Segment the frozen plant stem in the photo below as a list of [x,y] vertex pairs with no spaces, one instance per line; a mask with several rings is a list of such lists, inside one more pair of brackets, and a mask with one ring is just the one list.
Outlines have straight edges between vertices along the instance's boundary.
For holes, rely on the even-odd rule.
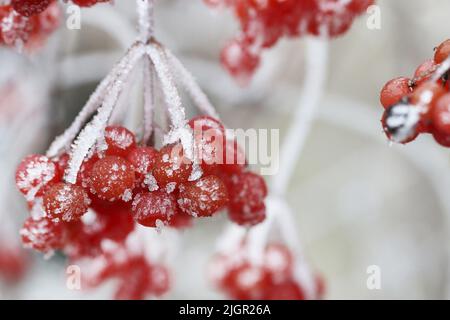
[[293,122],[286,135],[280,155],[280,164],[278,173],[273,178],[271,187],[274,194],[281,196],[285,194],[289,184],[289,180],[292,176],[299,158],[303,150],[305,142],[309,134],[313,122],[316,115],[316,110],[319,104],[325,84],[326,80],[328,57],[328,42],[326,38],[306,38],[306,73],[304,81],[304,85],[297,109],[294,115]]
[[138,17],[139,25],[139,40],[144,43],[148,43],[152,38],[154,34],[154,0],[136,0],[137,2]]

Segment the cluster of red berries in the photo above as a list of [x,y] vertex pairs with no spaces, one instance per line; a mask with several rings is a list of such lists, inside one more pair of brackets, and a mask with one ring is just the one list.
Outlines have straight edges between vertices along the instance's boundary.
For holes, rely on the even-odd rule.
[[438,144],[450,148],[450,86],[448,76],[448,71],[435,81],[431,78],[441,63],[445,61],[450,55],[450,40],[446,40],[436,48],[434,58],[427,60],[418,67],[415,72],[413,78],[400,77],[388,81],[381,90],[380,101],[385,110],[381,121],[384,130],[389,139],[403,144],[413,141],[420,133],[431,133]]
[[[115,280],[118,284],[114,298],[120,300],[139,300],[144,299],[149,296],[161,296],[169,290],[170,286],[170,277],[168,269],[164,266],[160,264],[150,263],[144,254],[140,254],[130,253],[123,248],[114,248],[113,252],[104,251],[99,255],[93,259],[88,261],[89,264],[99,266],[95,268],[85,268],[94,272],[84,272],[83,281],[88,287],[96,287],[109,280]],[[81,265],[83,268],[83,261],[80,261]]]
[[375,1],[371,0],[351,0],[347,1],[333,0],[271,0],[265,1],[243,0],[203,0],[212,6],[223,5],[232,7],[242,29],[239,35],[232,40],[223,50],[221,56],[222,62],[230,73],[235,77],[244,82],[248,80],[255,71],[259,64],[262,50],[274,46],[280,38],[301,36],[308,33],[314,35],[326,34],[330,37],[335,37],[344,33],[350,28],[355,17],[363,13]]
[[[56,30],[60,24],[61,16],[61,10],[56,0],[13,0],[4,2],[0,7],[0,45],[5,45],[11,47],[24,46],[30,52],[42,46],[48,36]],[[75,4],[82,7],[88,7],[100,2],[109,2],[109,0],[70,0]]]
[[[231,298],[238,300],[302,300],[306,299],[305,293],[303,289],[295,279],[294,274],[295,262],[292,254],[287,247],[281,244],[269,244],[266,248],[261,264],[257,265],[253,264],[238,252],[235,252],[231,255],[218,254],[212,261],[210,268],[210,275],[216,286]],[[320,299],[324,293],[324,287],[322,278],[316,277],[318,296]]]
[[[181,143],[167,145],[158,150],[149,146],[139,146],[133,133],[124,127],[110,126],[105,129],[104,141],[91,156],[82,163],[75,185],[64,182],[64,174],[69,162],[68,153],[53,159],[40,155],[29,155],[19,165],[16,172],[16,184],[29,202],[32,214],[25,223],[21,233],[25,245],[44,252],[62,248],[70,257],[94,256],[99,253],[101,241],[107,239],[122,243],[134,228],[134,223],[149,227],[171,226],[177,228],[189,226],[193,217],[210,217],[227,206],[230,219],[239,224],[249,226],[259,223],[265,219],[264,199],[268,193],[263,177],[247,170],[245,160],[240,162],[239,147],[235,140],[225,139],[225,129],[219,121],[207,116],[198,116],[189,121],[195,137],[196,152],[200,160],[195,164],[185,156]],[[194,174],[196,164],[200,169],[201,176]]]
[[[51,5],[57,2],[56,0],[11,0],[11,5],[14,9],[18,13],[23,16],[28,17],[39,14],[43,12]],[[72,3],[81,7],[89,7],[102,2],[110,2],[110,0],[71,0]]]
[[45,10],[36,15],[28,17],[22,15],[15,10],[12,5],[0,5],[0,45],[5,45],[11,47],[24,46],[28,51],[32,51],[42,46],[49,35],[57,29],[60,23],[61,15],[60,9],[56,2],[46,7]]

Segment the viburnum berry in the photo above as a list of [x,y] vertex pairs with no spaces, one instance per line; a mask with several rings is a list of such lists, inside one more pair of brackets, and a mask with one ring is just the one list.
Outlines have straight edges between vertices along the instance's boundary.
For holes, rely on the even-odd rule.
[[232,8],[240,24],[241,30],[237,36],[223,49],[221,56],[222,63],[233,76],[240,82],[245,84],[255,71],[259,64],[262,51],[275,45],[280,38],[301,36],[307,33],[315,35],[321,35],[325,34],[330,37],[335,37],[341,35],[349,29],[356,16],[361,14],[372,4],[374,0],[351,0],[347,1],[325,0],[303,0],[265,1],[243,0],[239,1],[219,0],[204,0],[209,4],[216,7],[221,4]]
[[134,230],[135,226],[133,218],[131,214],[131,204],[119,201],[112,203],[107,201],[93,200],[91,206],[91,207],[95,212],[95,220],[90,225],[90,229],[100,234],[104,238],[110,239],[117,242],[121,242],[125,240],[129,233],[130,233]]
[[160,296],[167,292],[169,290],[170,286],[170,277],[169,272],[167,268],[161,265],[152,265],[151,268],[150,275],[151,281],[151,285],[149,291],[156,295],[156,296]]
[[449,39],[443,42],[437,47],[435,52],[434,59],[435,63],[438,64],[442,63],[443,61],[447,59],[447,58],[450,54],[450,39]]
[[410,111],[413,107],[409,104],[400,102],[400,103],[394,105],[387,108],[383,114],[381,121],[383,130],[389,140],[404,144],[406,144],[416,139],[419,133],[416,122],[411,128],[409,125]]
[[126,158],[133,166],[135,170],[137,179],[140,184],[144,182],[146,175],[151,172],[155,165],[156,159],[158,155],[158,151],[151,147],[136,147],[129,152]]
[[424,61],[416,70],[414,74],[414,83],[416,86],[421,84],[429,80],[431,76],[431,74],[435,71],[436,67],[436,64],[433,59],[429,59],[425,61]]
[[203,177],[196,181],[185,183],[180,186],[180,191],[178,200],[178,204],[181,210],[186,213],[195,217],[204,217],[212,215],[224,207],[225,207],[228,202],[228,193],[225,185],[219,177],[211,175],[209,176]]
[[61,11],[56,1],[53,1],[41,12],[28,17],[22,15],[15,11],[11,5],[6,5],[0,6],[0,44],[3,44],[7,46],[20,48],[25,47],[27,52],[32,52],[43,45],[44,41],[50,34],[56,30],[59,25],[61,18]]
[[156,158],[155,165],[154,169],[152,173],[159,185],[163,187],[170,183],[174,183],[176,185],[188,181],[192,171],[192,162],[186,157],[184,155],[183,149],[181,144],[174,144],[172,145],[168,145],[162,148]]
[[161,190],[150,192],[143,192],[136,195],[132,204],[132,213],[136,222],[147,227],[157,227],[168,224],[172,217],[177,214],[177,205],[175,196],[171,193],[167,193]]
[[404,77],[400,77],[391,80],[386,83],[382,89],[380,95],[380,101],[383,107],[387,108],[399,102],[400,100],[411,92],[410,83],[410,79]]
[[187,228],[192,226],[192,222],[193,218],[191,215],[185,213],[180,210],[178,210],[171,218],[168,224],[169,227],[177,229],[182,229]]
[[279,284],[275,284],[263,299],[270,300],[305,300],[306,298],[304,293],[301,287],[297,283],[292,280],[288,280]]
[[98,3],[101,3],[110,2],[110,0],[72,0],[73,3],[81,7],[89,7],[94,5]]
[[234,175],[229,179],[228,188],[230,202],[229,203],[229,218],[236,223],[243,225],[253,225],[265,220],[265,207],[264,200],[267,195],[267,187],[263,178],[255,173],[249,172],[243,172]]
[[23,159],[16,170],[15,178],[17,187],[24,195],[33,197],[41,195],[43,187],[53,182],[56,182],[58,178],[58,170],[56,164],[51,161],[50,159],[45,156],[36,154],[32,154]]
[[411,103],[417,105],[429,105],[445,93],[444,88],[439,83],[431,82],[425,82],[416,88],[411,95],[410,98]]
[[264,255],[263,263],[266,269],[270,272],[273,283],[278,283],[290,277],[292,274],[294,263],[294,259],[291,252],[286,246],[278,244],[269,244],[266,248]]
[[262,300],[266,292],[271,286],[269,274],[263,267],[255,266],[245,263],[230,272],[225,281],[225,285],[227,289],[227,293],[234,299],[241,300]]
[[43,203],[45,211],[49,217],[53,219],[58,218],[66,222],[74,221],[80,219],[87,211],[90,203],[90,199],[84,189],[79,186],[65,183],[57,183],[49,188],[49,189],[45,194],[43,198]]
[[118,126],[108,126],[105,130],[105,140],[107,145],[106,154],[116,156],[126,157],[131,150],[136,147],[136,143],[134,134],[130,131],[124,127]]
[[44,11],[50,4],[53,0],[11,0],[11,4],[15,11],[16,11],[23,16],[30,17],[30,16],[38,14]]
[[228,174],[233,174],[242,172],[246,165],[246,160],[245,153],[236,140],[225,140],[225,144],[222,163],[220,167],[221,172]]
[[63,226],[60,222],[56,222],[46,217],[36,218],[29,217],[25,222],[20,232],[23,244],[26,248],[30,248],[45,253],[62,248],[64,244],[64,230]]
[[431,112],[431,116],[432,120],[433,128],[438,134],[442,135],[446,135],[450,136],[450,93],[446,93],[438,99],[436,101],[433,105]]
[[95,194],[99,199],[111,201],[119,200],[120,199],[126,202],[131,200],[132,196],[132,191],[135,185],[135,175],[133,166],[126,160],[120,157],[114,156],[108,156],[98,160],[92,168],[89,179],[90,189],[91,193]]
[[3,244],[0,247],[0,277],[10,283],[15,283],[19,281],[23,276],[27,269],[28,265],[28,257],[24,253],[24,251],[20,248],[13,246]]

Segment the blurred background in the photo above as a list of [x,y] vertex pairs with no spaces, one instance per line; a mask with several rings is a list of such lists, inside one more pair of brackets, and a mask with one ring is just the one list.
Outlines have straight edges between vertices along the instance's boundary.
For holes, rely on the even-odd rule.
[[[425,136],[406,146],[390,145],[383,134],[380,123],[382,109],[378,100],[379,91],[386,81],[397,76],[411,76],[418,65],[433,55],[433,48],[448,37],[447,28],[450,2],[445,0],[424,1],[416,0],[376,0],[381,9],[381,30],[369,30],[366,26],[367,16],[359,17],[348,33],[330,42],[326,88],[319,107],[318,115],[292,178],[287,200],[295,211],[296,223],[308,261],[324,275],[327,289],[325,299],[450,299],[449,236],[450,198],[450,159],[447,151]],[[114,6],[102,5],[82,11],[82,30],[69,30],[63,27],[49,40],[45,48],[31,57],[22,56],[9,49],[0,48],[0,166],[4,176],[0,181],[0,239],[2,247],[19,246],[18,230],[27,213],[26,204],[15,188],[14,173],[16,165],[26,154],[44,151],[53,137],[68,126],[100,80],[120,57],[136,36],[134,1],[116,0]],[[194,75],[213,102],[230,128],[278,128],[282,139],[300,97],[304,74],[305,42],[304,38],[283,40],[275,47],[265,53],[263,63],[249,87],[239,87],[221,66],[218,58],[221,48],[235,33],[238,27],[230,11],[211,10],[200,0],[159,0],[156,11],[156,37],[174,52]],[[207,262],[215,250],[214,241],[227,223],[223,216],[196,223],[197,227],[184,231],[177,241],[177,252],[172,261],[174,288],[166,297],[177,299],[208,299],[223,298],[204,277]],[[39,255],[26,252],[24,258],[28,267],[23,277],[0,282],[0,298],[19,299],[111,298],[112,289],[107,285],[88,291],[69,291],[65,285],[65,261],[60,255],[46,261]],[[366,285],[367,269],[371,264],[381,267],[381,290],[369,290]],[[21,263],[12,270],[20,271]]]

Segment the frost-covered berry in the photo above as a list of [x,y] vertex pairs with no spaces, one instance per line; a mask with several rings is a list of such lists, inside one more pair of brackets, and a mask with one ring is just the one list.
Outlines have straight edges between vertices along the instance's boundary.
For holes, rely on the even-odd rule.
[[418,136],[418,126],[420,119],[420,113],[416,106],[411,106],[411,104],[401,102],[386,109],[381,120],[382,126],[385,133],[389,140],[404,144],[411,142]]
[[244,263],[244,264],[236,268],[229,273],[225,280],[225,286],[228,293],[233,299],[242,300],[258,300],[263,298],[266,292],[270,287],[271,284],[268,272],[262,267],[258,266],[254,266],[248,263]]
[[279,244],[269,244],[266,248],[264,255],[263,265],[270,273],[273,282],[278,283],[290,277],[292,274],[294,262],[294,259],[290,251],[286,246]]
[[443,61],[447,59],[447,58],[450,54],[450,39],[449,39],[443,42],[437,47],[435,52],[434,59],[435,63],[438,64],[442,63]]
[[37,219],[30,217],[25,222],[20,232],[23,244],[27,248],[31,248],[38,251],[46,253],[63,247],[64,243],[64,230],[62,224],[53,221],[45,217]]
[[43,203],[45,211],[49,217],[53,219],[58,218],[65,222],[69,222],[79,220],[87,211],[90,203],[90,199],[84,189],[79,186],[65,183],[57,183],[49,188],[49,189],[45,194],[43,198]]
[[151,147],[136,147],[129,152],[126,158],[133,166],[135,170],[137,179],[140,184],[144,182],[146,175],[151,172],[155,165],[156,159],[158,155],[158,151]]
[[163,147],[156,158],[155,167],[153,171],[153,175],[157,181],[160,186],[165,186],[170,183],[179,184],[188,181],[189,178],[192,171],[192,162],[186,157],[184,155],[183,149],[181,144],[176,144]]
[[124,127],[118,126],[108,126],[105,130],[105,140],[107,145],[106,154],[116,156],[126,157],[131,150],[136,147],[136,143],[134,134],[130,131]]
[[57,180],[58,174],[57,166],[50,159],[45,156],[36,154],[32,154],[23,159],[17,168],[15,178],[17,186],[22,193],[30,197],[30,201],[34,196],[42,194],[39,191],[48,184]]
[[196,181],[183,184],[180,187],[180,191],[178,201],[179,208],[184,212],[195,217],[204,217],[212,215],[224,207],[228,202],[228,193],[225,185],[219,177],[211,175],[202,178]]
[[30,17],[30,16],[38,14],[44,11],[50,4],[53,0],[12,0],[11,3],[15,11],[16,11],[23,16]]
[[208,116],[198,116],[191,119],[188,124],[193,130],[195,142],[197,158],[201,161],[201,166],[205,174],[211,174],[215,173],[223,162],[225,141],[225,127],[217,120]]
[[162,295],[168,291],[170,287],[170,277],[168,269],[164,266],[160,265],[153,265],[152,264],[150,273],[151,283],[149,290],[155,295],[157,296],[161,296]]
[[153,192],[143,192],[136,195],[132,204],[132,214],[136,222],[147,227],[159,227],[167,224],[177,212],[177,205],[175,196],[164,191],[158,190]]
[[187,228],[192,226],[192,222],[193,218],[191,215],[185,213],[178,209],[177,213],[172,216],[170,221],[169,222],[168,226],[172,228],[178,229],[182,229]]
[[411,92],[410,83],[410,79],[404,77],[400,77],[391,80],[386,83],[382,89],[380,95],[380,101],[383,107],[387,108],[399,102],[400,100]]
[[242,207],[229,207],[228,212],[228,216],[231,221],[239,225],[250,227],[258,224],[264,221],[266,217],[266,208],[263,202],[261,204],[254,206],[250,207],[246,206]]
[[111,201],[119,200],[120,199],[126,202],[130,201],[132,197],[132,193],[135,183],[135,175],[133,166],[126,160],[120,157],[114,156],[108,156],[97,161],[92,168],[89,181],[91,193],[95,194],[99,199]]
[[417,105],[423,105],[428,106],[445,93],[444,88],[439,83],[429,82],[425,82],[417,87],[410,96],[410,103]]
[[239,222],[242,223],[247,218],[254,221],[256,220],[250,218],[254,215],[260,217],[265,211],[264,200],[267,195],[267,187],[263,178],[259,175],[252,172],[244,172],[233,175],[229,180],[228,188],[230,200],[229,206],[230,212],[230,217],[236,218],[239,214],[244,218]]

